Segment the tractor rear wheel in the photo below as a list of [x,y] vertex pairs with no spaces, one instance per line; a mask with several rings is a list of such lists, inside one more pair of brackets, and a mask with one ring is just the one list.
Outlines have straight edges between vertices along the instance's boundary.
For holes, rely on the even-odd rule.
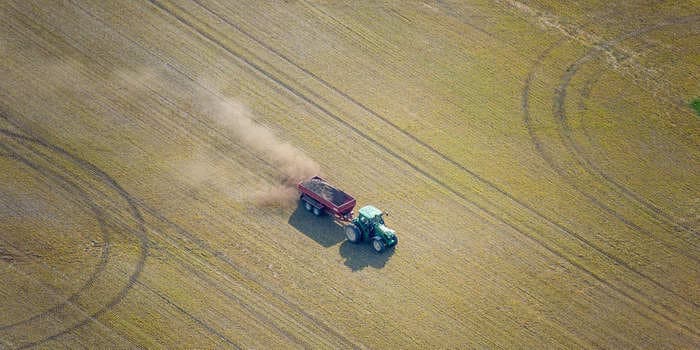
[[374,239],[372,242],[372,246],[375,251],[375,252],[380,253],[385,250],[385,245],[383,241],[380,239]]
[[352,224],[349,224],[345,226],[345,234],[347,239],[352,243],[358,243],[361,239],[361,235],[356,225]]

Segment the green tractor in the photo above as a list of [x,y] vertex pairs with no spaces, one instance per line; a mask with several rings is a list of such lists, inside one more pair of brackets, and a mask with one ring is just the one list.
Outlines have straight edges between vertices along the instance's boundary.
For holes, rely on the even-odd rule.
[[371,241],[372,247],[377,253],[381,253],[386,249],[394,246],[399,242],[394,230],[385,226],[383,218],[384,213],[376,207],[369,205],[360,209],[358,216],[345,226],[345,233],[348,240],[352,243],[358,243],[362,241]]

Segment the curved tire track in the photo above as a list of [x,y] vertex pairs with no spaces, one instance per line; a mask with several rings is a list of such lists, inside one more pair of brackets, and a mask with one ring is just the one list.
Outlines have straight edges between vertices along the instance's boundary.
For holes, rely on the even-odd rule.
[[[576,152],[584,161],[588,163],[593,171],[609,182],[621,192],[629,191],[628,195],[640,202],[645,200],[644,198],[617,181],[600,167],[587,152],[580,150],[580,146],[572,140],[571,141],[577,147],[571,152]],[[647,204],[642,203],[652,215],[662,215],[666,220],[662,218],[656,218],[660,221],[665,221],[672,226],[680,231],[684,230],[692,234],[697,234],[698,231],[687,225],[680,224],[677,219],[652,203],[647,201]],[[597,84],[604,72],[601,68],[591,76],[586,79],[581,90],[581,94],[578,105],[579,112],[587,109],[587,101],[590,97],[593,86]],[[589,144],[592,145],[596,143],[584,121],[583,117],[581,117],[581,132]],[[672,105],[680,109],[675,103]]]
[[29,323],[37,319],[45,317],[62,309],[66,306],[75,302],[86,290],[90,289],[96,280],[104,271],[109,260],[109,255],[110,237],[105,220],[105,215],[95,203],[88,196],[84,191],[67,178],[48,169],[40,166],[23,157],[0,141],[0,148],[4,149],[8,152],[7,156],[20,162],[38,173],[51,180],[69,193],[82,198],[77,201],[88,206],[97,220],[99,225],[104,246],[99,262],[84,284],[79,288],[65,300],[46,310],[22,320],[0,326],[0,331],[6,330]]
[[[579,145],[572,139],[572,131],[567,118],[565,103],[567,92],[572,79],[581,67],[591,59],[616,46],[622,41],[638,37],[649,32],[660,29],[667,26],[686,23],[700,18],[700,16],[689,16],[675,19],[655,25],[649,26],[620,37],[597,47],[593,47],[567,68],[566,72],[561,78],[555,99],[555,106],[554,117],[561,127],[562,135],[566,141],[565,145],[586,171],[593,175],[597,175],[604,179],[612,187],[632,200],[643,206],[647,212],[677,229],[684,230],[698,237],[698,231],[687,225],[680,222],[670,214],[618,182],[600,168],[591,158],[586,156]],[[690,257],[697,261],[696,257]],[[644,232],[649,235],[649,232]]]
[[[312,92],[307,92],[317,98],[315,100],[283,81],[254,62],[242,56],[218,39],[208,31],[203,30],[188,20],[174,12],[158,0],[147,0],[153,5],[190,29],[195,33],[232,55],[235,59],[289,93],[295,96],[347,128],[415,171],[465,202],[471,204],[498,221],[503,223],[559,258],[563,259],[592,277],[597,281],[637,304],[642,305],[653,313],[695,335],[700,336],[697,331],[671,318],[667,315],[651,307],[651,303],[647,303],[609,282],[594,272],[534,235],[524,231],[486,207],[470,199],[461,192],[432,175],[427,170],[423,169],[370,136],[321,105],[316,100],[327,102],[323,98]],[[402,134],[430,150],[438,157],[456,167],[475,178],[545,221],[555,229],[571,237],[634,274],[650,282],[659,288],[690,304],[695,304],[653,279],[649,276],[637,270],[621,259],[604,251],[582,236],[572,231],[518,199],[498,186],[428,145],[426,143],[397,126],[315,75],[286,58],[288,62],[320,81],[330,89],[350,100],[377,118],[382,120]],[[643,291],[627,285],[637,293],[644,295]],[[208,10],[223,22],[228,20]],[[213,33],[217,31],[205,24]],[[484,202],[491,203],[488,199],[483,198]]]
[[[198,245],[200,249],[206,251],[247,278],[278,298],[283,304],[301,315],[317,327],[338,338],[348,348],[361,349],[366,347],[351,340],[304,310],[278,292],[272,287],[263,283],[259,279],[231,260],[220,252],[213,249],[207,243],[161,214],[158,210],[141,201],[136,200],[137,206],[160,221],[174,228],[175,231]],[[238,144],[230,136],[211,126],[190,113],[185,113],[206,130],[201,136],[214,140],[213,134],[229,141],[233,144]],[[170,64],[166,65],[192,82],[199,85],[213,95],[217,95],[190,76]],[[142,45],[119,32],[115,31],[121,37],[157,58],[161,58]],[[271,163],[245,148],[240,148],[257,160],[265,164],[271,169],[277,169]],[[71,2],[86,14],[107,27],[109,25],[78,4]],[[157,90],[147,89],[168,103],[174,106],[173,102]],[[272,325],[287,337],[293,340],[297,338],[292,334]],[[258,312],[252,312],[252,314],[262,320],[267,320],[266,316]],[[233,301],[237,301],[236,297],[230,294],[229,298]]]
[[[690,254],[682,250],[678,251],[677,247],[655,237],[653,233],[628,219],[587,191],[581,188],[574,180],[571,175],[567,174],[566,170],[559,165],[556,160],[547,153],[544,148],[542,142],[535,132],[532,123],[531,116],[529,110],[529,98],[531,82],[534,76],[534,72],[542,65],[542,61],[548,56],[550,52],[562,44],[562,40],[545,49],[536,60],[525,82],[522,97],[523,120],[532,141],[538,153],[557,174],[576,190],[604,212],[614,217],[631,229],[647,236],[664,246],[693,261],[700,264],[700,258]],[[595,176],[589,167],[586,167],[578,157],[574,156],[579,165],[587,172]],[[563,113],[563,101],[565,98],[565,90],[562,101],[555,101],[555,107]],[[696,306],[700,306],[697,302],[686,300],[688,302]],[[569,137],[562,135],[564,139],[570,139],[570,130],[568,130]],[[566,71],[567,74],[571,73],[572,69],[570,66]],[[662,284],[655,282],[657,286],[665,288]],[[561,87],[557,89],[558,94],[562,92]],[[571,146],[564,142],[567,149]],[[678,296],[681,296],[678,293],[672,292]]]
[[[6,129],[0,129],[0,134],[25,143],[35,144],[67,159],[94,177],[98,179],[116,191],[118,196],[126,202],[130,213],[137,222],[137,229],[129,233],[136,235],[140,242],[140,253],[133,272],[129,275],[127,283],[102,307],[76,323],[56,333],[31,342],[19,345],[17,349],[22,349],[37,346],[47,341],[54,340],[83,326],[94,320],[107,312],[122,301],[126,296],[129,290],[133,287],[142,271],[148,254],[148,239],[146,235],[142,216],[136,205],[134,200],[115,180],[91,163],[75,156],[63,149],[40,139],[22,135]],[[25,160],[35,169],[47,177],[60,175],[47,171],[35,165],[31,161]],[[0,117],[15,125],[5,114],[0,114]]]
[[[529,100],[530,85],[535,71],[542,65],[542,61],[548,56],[551,51],[562,44],[563,39],[542,52],[531,69],[525,83],[522,99],[522,107],[524,115],[524,122],[537,151],[540,155],[564,180],[598,207],[619,220],[634,231],[641,233],[653,239],[662,245],[696,262],[700,262],[699,258],[663,241],[658,239],[649,231],[631,221],[580,187],[553,158],[548,155],[545,151],[541,141],[533,130],[529,109]],[[590,49],[568,67],[560,80],[560,86],[556,89],[555,102],[555,118],[565,130],[562,135],[565,140],[570,140],[571,129],[564,123],[566,119],[564,105],[567,88],[574,76],[581,66],[597,55],[602,53],[612,48],[620,42],[649,32],[670,25],[686,23],[699,18],[699,16],[688,16],[686,17],[674,18],[630,32],[610,41]],[[595,176],[592,170],[583,164],[581,159],[574,156],[577,161],[586,171]],[[697,302],[685,298],[677,293],[673,293],[696,307],[700,306]],[[641,201],[641,197],[628,190],[630,194]],[[573,153],[570,148],[574,146],[564,142],[566,147]],[[672,225],[676,225],[675,221],[667,219]],[[662,287],[661,283],[655,282],[657,286]],[[663,217],[658,219],[663,221]],[[691,230],[693,234],[698,234]],[[606,179],[610,178],[603,175]]]
[[[185,315],[201,326],[210,333],[221,339],[234,348],[241,349],[239,345],[187,311],[166,297],[136,279],[134,282],[155,294],[165,302],[179,312]],[[69,183],[72,187],[78,191],[89,201],[89,195],[79,186],[59,173],[46,168],[40,167],[27,159],[17,154],[17,152],[13,152],[16,158],[21,159],[21,161],[34,169],[44,175],[59,179],[64,182]],[[56,306],[46,311],[34,316],[30,319],[19,322],[4,328],[8,328],[27,323],[32,320],[46,316],[54,312],[75,301],[81,295],[77,292],[67,300]],[[98,206],[91,201],[93,208],[103,213],[103,209]],[[80,291],[85,291],[93,284],[91,283],[81,287]],[[52,161],[48,155],[42,154],[41,156],[48,162]],[[39,345],[39,341],[32,345],[26,344],[19,347]],[[68,170],[55,164],[66,174]],[[57,338],[53,336],[41,341],[47,341]],[[97,316],[92,315],[91,320]],[[30,145],[24,145],[29,149]],[[5,145],[0,144],[0,148]],[[191,272],[197,272],[190,269]],[[129,288],[133,287],[133,284]]]

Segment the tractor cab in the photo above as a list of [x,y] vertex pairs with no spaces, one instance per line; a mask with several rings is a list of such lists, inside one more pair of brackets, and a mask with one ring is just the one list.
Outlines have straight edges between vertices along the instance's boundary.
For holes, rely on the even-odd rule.
[[384,225],[383,212],[374,206],[369,205],[362,207],[359,211],[358,217],[360,222],[363,226],[368,225],[372,226],[377,225]]
[[349,241],[354,243],[366,240],[371,241],[373,247],[377,252],[381,252],[386,248],[396,245],[398,241],[394,230],[388,228],[385,224],[383,218],[383,212],[374,206],[368,205],[358,210],[358,215],[345,229],[346,235]]

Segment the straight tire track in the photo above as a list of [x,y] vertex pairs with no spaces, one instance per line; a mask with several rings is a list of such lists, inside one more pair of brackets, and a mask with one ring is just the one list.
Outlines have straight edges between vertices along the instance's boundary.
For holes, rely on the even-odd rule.
[[[293,87],[277,78],[257,64],[241,56],[208,32],[200,29],[191,22],[171,10],[158,0],[147,0],[152,4],[201,36],[211,42],[271,81],[343,125],[412,169],[464,201],[470,203],[498,221],[502,222],[517,232],[529,238],[550,252],[586,272],[598,281],[638,304],[642,305],[655,314],[699,337],[698,332],[660,312],[644,302],[612,284],[574,260],[567,257],[561,253],[533,235],[525,232],[499,216],[489,209],[470,200],[463,194],[379,142],[364,132],[352,125]],[[584,238],[535,210],[530,206],[514,197],[504,190],[431,147],[427,146],[441,158],[468,173],[528,210],[563,232],[577,239],[597,252],[641,277],[645,278],[667,292],[685,300],[686,299],[661,284],[635,269],[622,260],[603,251]],[[407,135],[422,145],[426,144],[413,136]],[[407,132],[394,125],[400,133],[407,134]]]

